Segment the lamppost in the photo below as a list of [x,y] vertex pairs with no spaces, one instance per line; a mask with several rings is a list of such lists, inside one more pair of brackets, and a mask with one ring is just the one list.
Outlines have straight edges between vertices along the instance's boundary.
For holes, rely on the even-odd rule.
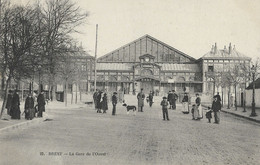
[[40,95],[41,91],[41,65],[38,66],[39,72],[39,85],[38,92]]
[[253,65],[251,69],[253,80],[252,84],[253,88],[252,86],[253,89],[252,94],[252,111],[250,116],[255,117],[253,116],[257,116],[257,115],[255,111],[255,79],[256,67]]

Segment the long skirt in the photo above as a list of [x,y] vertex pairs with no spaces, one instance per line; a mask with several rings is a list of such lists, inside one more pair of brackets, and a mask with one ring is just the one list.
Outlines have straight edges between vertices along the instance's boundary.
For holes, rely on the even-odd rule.
[[199,106],[196,105],[194,109],[194,117],[195,119],[199,119],[203,118],[202,108],[201,105]]
[[182,105],[183,107],[182,112],[185,113],[189,113],[189,107],[188,102],[183,102]]

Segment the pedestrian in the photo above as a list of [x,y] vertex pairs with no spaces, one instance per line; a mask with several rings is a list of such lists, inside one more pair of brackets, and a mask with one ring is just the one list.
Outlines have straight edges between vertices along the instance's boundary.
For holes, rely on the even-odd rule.
[[34,100],[32,96],[32,94],[28,94],[28,97],[26,98],[24,110],[25,115],[25,119],[30,120],[28,119],[32,120],[33,119],[35,115],[34,112],[35,114],[34,107]]
[[118,93],[114,92],[112,98],[112,104],[113,106],[112,115],[115,115],[116,114],[116,110],[117,98],[117,94]]
[[175,110],[176,110],[176,102],[178,98],[178,96],[175,92],[175,90],[172,90],[172,109]]
[[107,95],[108,94],[104,93],[102,99],[102,104],[101,102],[103,113],[107,113],[106,112],[108,109],[107,99]]
[[13,98],[12,90],[9,90],[8,93],[6,107],[8,116],[9,115],[10,115],[11,106],[12,104],[11,105],[12,101],[12,96]]
[[19,95],[17,94],[17,90],[15,90],[13,95],[11,103],[11,107],[10,111],[11,119],[20,119],[20,113],[21,115],[20,106]]
[[46,103],[45,102],[44,91],[41,91],[37,98],[38,110],[38,111],[37,117],[43,117],[43,112],[45,112],[45,105]]
[[182,112],[185,114],[188,114],[189,112],[189,101],[188,103],[189,100],[188,95],[185,91],[184,96],[182,100],[183,110]]
[[220,97],[219,92],[216,92],[218,93],[214,96],[216,96],[218,101],[221,102],[221,95]]
[[230,106],[233,107],[234,105],[234,98],[233,94],[231,94],[230,99]]
[[192,115],[192,120],[195,120],[195,118],[194,114],[196,105],[194,104],[193,103],[191,111]]
[[102,93],[104,92],[100,91],[99,91],[97,95],[97,113],[103,113],[101,112],[102,106]]
[[137,96],[138,104],[138,110],[139,112],[143,112],[143,108],[144,104],[145,94],[143,92],[143,88],[141,88],[141,92],[139,92]]
[[152,107],[153,101],[153,92],[151,90],[150,93],[148,97],[149,99],[149,106]]
[[199,120],[203,118],[202,110],[201,103],[201,98],[200,98],[198,93],[196,93],[196,97],[195,104],[196,106],[195,107],[194,116],[196,120]]
[[206,113],[206,115],[205,115],[208,120],[208,123],[211,123],[212,113],[212,111],[210,107],[208,107],[208,111]]
[[168,101],[170,105],[169,109],[173,108],[172,107],[173,101],[172,103],[173,98],[173,94],[172,91],[170,91],[168,92],[167,101]]
[[167,97],[163,97],[163,100],[162,100],[160,105],[162,106],[163,120],[167,119],[168,120],[169,120],[168,111],[168,104]]
[[95,108],[96,111],[97,109],[97,98],[99,91],[98,93],[98,89],[97,88],[93,95],[93,99]]
[[213,100],[214,98],[214,101],[212,103],[212,109],[214,113],[214,117],[215,121],[214,123],[219,124],[220,122],[220,116],[221,104],[218,100],[217,97],[214,96]]

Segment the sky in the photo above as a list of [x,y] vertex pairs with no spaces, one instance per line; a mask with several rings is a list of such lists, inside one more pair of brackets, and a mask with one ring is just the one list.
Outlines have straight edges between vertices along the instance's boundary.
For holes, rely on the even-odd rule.
[[[201,57],[212,49],[210,47],[216,43],[219,49],[223,49],[225,45],[228,47],[229,43],[236,46],[236,50],[252,58],[260,57],[260,0],[71,0],[78,4],[82,10],[88,11],[89,15],[85,24],[80,27],[81,34],[75,34],[73,35],[89,54],[95,56],[96,28],[96,24],[98,24],[98,35],[97,56],[99,57],[135,40],[147,34],[185,53],[197,59]],[[22,3],[33,2],[33,0],[10,0],[14,3]]]

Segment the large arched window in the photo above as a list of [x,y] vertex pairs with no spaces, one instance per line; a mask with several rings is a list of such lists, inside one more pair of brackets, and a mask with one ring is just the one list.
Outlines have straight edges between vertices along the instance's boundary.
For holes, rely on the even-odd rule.
[[141,75],[144,76],[146,76],[153,75],[153,74],[152,70],[148,69],[145,69],[141,71]]

